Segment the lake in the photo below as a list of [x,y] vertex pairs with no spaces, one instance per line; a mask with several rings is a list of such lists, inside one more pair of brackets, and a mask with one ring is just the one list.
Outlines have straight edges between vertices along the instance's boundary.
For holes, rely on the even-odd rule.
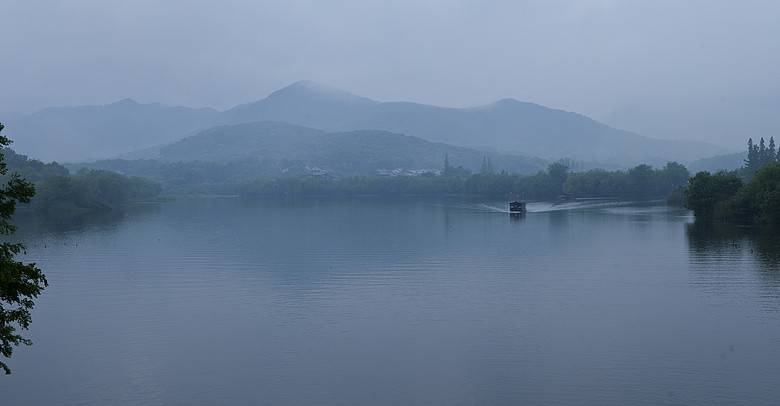
[[507,202],[368,198],[314,200],[302,202],[246,202],[233,198],[182,198],[175,201],[140,206],[115,215],[66,223],[20,217],[17,238],[29,246],[24,262],[37,262],[51,284],[36,301],[31,329],[23,334],[35,341],[32,347],[17,347],[8,363],[14,373],[0,377],[2,405],[326,405],[709,404],[777,404],[780,394],[780,260],[777,237],[766,230],[695,223],[690,212],[655,202],[583,200],[558,204],[531,201],[525,218],[510,217]]

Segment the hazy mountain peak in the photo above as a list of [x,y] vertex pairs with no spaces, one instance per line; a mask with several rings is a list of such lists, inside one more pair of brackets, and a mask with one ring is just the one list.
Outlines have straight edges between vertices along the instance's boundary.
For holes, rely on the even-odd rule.
[[523,103],[513,98],[503,98],[491,104],[496,105],[515,105]]
[[135,105],[139,104],[138,102],[131,98],[125,98],[123,99],[118,101],[112,104],[119,105]]
[[533,108],[547,110],[555,110],[534,103],[521,101],[513,98],[504,98],[489,104],[481,107],[481,108],[486,109],[508,109],[529,108]]
[[268,96],[267,100],[299,101],[312,100],[334,102],[345,102],[353,104],[359,103],[362,104],[377,104],[377,102],[367,98],[361,97],[345,91],[327,86],[313,81],[304,80],[292,84],[275,92]]
[[[331,120],[335,117],[351,117],[358,110],[364,110],[380,103],[345,91],[333,88],[311,81],[299,81],[274,92],[264,99],[254,102],[237,106],[225,112],[222,124],[231,124],[256,121],[285,121],[296,124],[316,127],[321,120]],[[334,129],[326,126],[321,129]]]

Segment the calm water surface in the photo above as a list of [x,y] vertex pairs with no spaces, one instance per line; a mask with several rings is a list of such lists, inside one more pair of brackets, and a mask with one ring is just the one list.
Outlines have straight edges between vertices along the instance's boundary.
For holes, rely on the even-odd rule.
[[356,199],[286,203],[249,203],[227,198],[194,198],[137,208],[122,216],[76,223],[52,223],[20,218],[18,237],[28,244],[28,257],[47,273],[50,285],[36,303],[30,336],[36,345],[17,348],[9,363],[14,373],[0,378],[1,405],[431,405],[610,404],[776,404],[780,396],[780,257],[776,237],[756,229],[696,225],[688,212],[655,204],[591,200],[563,204],[531,203],[526,218],[511,219],[503,202],[482,202]]

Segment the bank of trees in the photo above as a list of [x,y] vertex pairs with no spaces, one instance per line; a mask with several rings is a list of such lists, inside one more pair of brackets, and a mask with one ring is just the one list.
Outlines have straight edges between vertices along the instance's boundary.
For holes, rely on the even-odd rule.
[[5,147],[1,152],[10,167],[23,178],[35,184],[37,192],[35,197],[30,200],[29,208],[50,215],[62,215],[81,214],[99,211],[109,211],[116,207],[129,201],[149,199],[158,195],[161,190],[160,185],[144,178],[132,176],[129,177],[115,172],[104,170],[82,170],[73,175],[69,174],[68,169],[54,162],[46,164],[15,152]]
[[710,173],[705,171],[697,173],[690,181],[690,185],[686,191],[686,207],[694,211],[696,218],[713,221],[751,223],[757,224],[780,225],[780,162],[772,162],[761,167],[745,185],[739,175],[739,171]]
[[729,172],[723,171],[712,174],[706,170],[698,173],[690,180],[690,183],[685,193],[685,207],[694,211],[696,218],[719,220],[733,219],[734,215],[732,207],[733,200],[737,193],[743,187],[742,180],[733,172]]
[[529,198],[544,199],[554,198],[563,193],[570,194],[577,197],[623,197],[644,199],[665,197],[674,190],[686,184],[690,174],[685,166],[676,162],[668,162],[662,169],[655,169],[648,165],[642,164],[625,171],[620,170],[610,171],[599,169],[595,169],[584,172],[569,172],[566,165],[559,162],[551,164],[546,172],[540,172],[536,174],[517,178],[515,192]]
[[706,171],[697,173],[690,181],[690,185],[685,192],[685,206],[694,211],[696,218],[712,221],[780,225],[780,164],[773,136],[766,146],[763,137],[756,146],[752,139],[748,139],[748,154],[743,167],[735,171],[711,173]]
[[51,215],[68,215],[81,214],[98,211],[109,211],[127,202],[155,198],[161,190],[160,185],[146,179],[138,177],[128,177],[114,172],[102,170],[83,170],[74,175],[55,175],[38,183],[38,194],[31,204],[31,208],[39,212]]
[[408,176],[359,176],[347,177],[337,180],[321,177],[297,177],[275,178],[266,177],[251,179],[239,183],[236,190],[239,195],[245,197],[294,197],[320,195],[353,195],[360,194],[383,195],[432,195],[457,194],[499,197],[510,195],[526,199],[553,199],[564,193],[570,193],[578,197],[619,197],[648,198],[665,197],[673,190],[685,184],[690,176],[685,166],[671,161],[661,169],[654,169],[647,165],[640,165],[627,171],[612,171],[596,170],[580,173],[570,173],[567,165],[560,162],[550,164],[546,170],[532,175],[523,176],[504,172],[493,173],[486,159],[482,172],[473,173],[460,167],[452,167],[446,158],[441,177],[430,174],[416,177]]
[[586,172],[572,173],[567,179],[563,186],[564,191],[579,197],[589,197],[622,196],[644,198],[661,197],[666,196],[677,188],[687,183],[690,173],[684,165],[676,162],[669,162],[661,169],[654,169],[650,166],[645,164],[639,165],[626,171],[607,171],[599,169],[590,170]]
[[461,166],[450,165],[450,158],[446,155],[440,177],[430,172],[418,176],[376,176],[363,175],[339,177],[330,175],[316,176],[309,171],[289,171],[278,176],[268,176],[258,170],[253,177],[249,176],[256,168],[242,161],[231,165],[197,162],[161,163],[153,161],[120,162],[130,165],[123,170],[133,173],[144,173],[144,177],[126,176],[105,169],[80,170],[74,175],[68,175],[66,169],[55,163],[45,165],[21,158],[20,165],[24,164],[40,173],[47,173],[38,180],[39,195],[31,206],[38,211],[51,214],[60,213],[83,213],[93,211],[108,210],[127,201],[150,198],[162,192],[170,194],[237,194],[246,198],[349,195],[467,195],[529,199],[554,199],[565,193],[580,197],[664,198],[673,190],[685,184],[690,175],[685,166],[671,161],[659,170],[643,164],[625,171],[592,170],[585,172],[572,173],[565,161],[551,163],[546,170],[529,175],[510,174],[504,171],[494,172],[492,160],[483,156],[483,164],[478,174]]

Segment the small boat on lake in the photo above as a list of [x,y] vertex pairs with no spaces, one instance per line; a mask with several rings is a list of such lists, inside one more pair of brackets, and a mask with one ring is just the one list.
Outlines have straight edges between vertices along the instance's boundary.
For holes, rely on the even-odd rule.
[[524,215],[527,211],[525,202],[515,201],[513,201],[509,203],[510,209],[510,214],[515,215]]

